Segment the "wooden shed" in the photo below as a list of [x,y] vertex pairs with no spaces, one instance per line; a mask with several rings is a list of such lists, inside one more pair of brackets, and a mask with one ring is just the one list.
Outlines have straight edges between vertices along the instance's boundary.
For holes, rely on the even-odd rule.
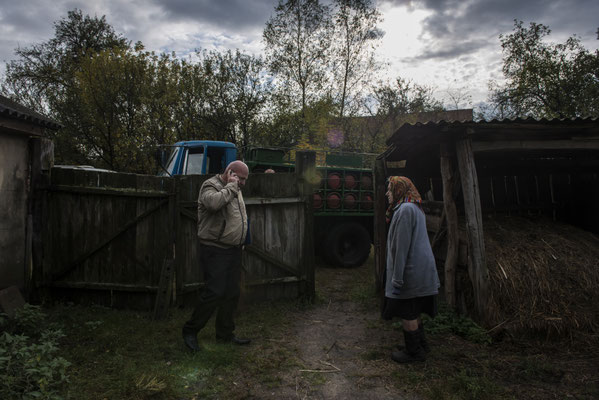
[[434,247],[439,269],[443,271],[445,300],[452,306],[460,301],[455,286],[455,271],[458,264],[466,265],[474,294],[474,310],[468,310],[484,324],[488,297],[489,276],[486,259],[483,219],[484,215],[525,214],[546,215],[554,220],[568,223],[595,233],[599,233],[599,120],[588,118],[559,120],[517,119],[513,120],[465,121],[406,124],[399,128],[387,141],[388,149],[376,159],[375,174],[377,195],[375,244],[376,254],[376,273],[379,285],[385,269],[386,230],[385,225],[385,178],[394,175],[403,175],[411,178],[426,201],[427,223]]
[[0,96],[0,289],[15,285],[26,292],[29,288],[34,247],[39,245],[39,237],[40,221],[36,219],[34,210],[40,204],[35,201],[34,184],[40,177],[41,169],[50,169],[53,158],[52,143],[46,137],[46,131],[60,128],[57,123],[3,96]]

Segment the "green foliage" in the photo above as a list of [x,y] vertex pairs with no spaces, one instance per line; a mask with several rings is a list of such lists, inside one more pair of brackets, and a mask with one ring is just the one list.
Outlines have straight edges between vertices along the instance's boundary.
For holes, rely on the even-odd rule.
[[331,42],[332,50],[330,59],[332,63],[331,68],[333,75],[333,92],[339,107],[339,118],[354,115],[359,111],[363,91],[372,77],[372,73],[378,67],[374,53],[383,36],[383,32],[377,28],[377,24],[382,20],[381,14],[370,0],[333,0],[334,12],[333,19],[335,40]]
[[509,117],[559,118],[590,117],[599,117],[599,51],[592,53],[584,48],[579,38],[575,36],[569,38],[563,43],[547,43],[545,40],[551,32],[547,26],[531,22],[527,29],[521,21],[515,21],[513,33],[500,37],[503,53],[503,73],[506,80],[506,85],[490,84],[491,95],[490,100],[495,107],[495,116],[502,118]]
[[267,22],[263,34],[266,50],[266,58],[272,72],[280,79],[282,84],[280,94],[286,101],[294,105],[292,111],[302,110],[302,115],[308,105],[319,97],[322,91],[326,86],[326,70],[328,50],[331,42],[331,34],[330,10],[328,6],[322,4],[317,0],[280,0],[275,9],[275,13]]
[[10,320],[0,315],[0,324],[5,330],[0,336],[0,398],[9,399],[15,398],[26,399],[61,399],[60,393],[64,385],[68,380],[67,369],[71,364],[63,358],[58,356],[58,342],[64,335],[60,329],[46,324],[45,316],[38,307],[26,304],[24,308],[16,313],[14,319]]
[[447,306],[442,305],[436,317],[432,319],[425,315],[424,318],[426,327],[426,331],[432,334],[443,334],[452,333],[472,342],[482,344],[490,344],[492,341],[491,337],[486,333],[486,330],[481,327],[471,319],[465,316],[457,314]]
[[[370,0],[336,0],[327,6],[317,0],[281,0],[267,23],[263,34],[266,46],[265,59],[236,52],[198,51],[193,59],[178,59],[176,55],[147,52],[140,41],[134,44],[116,32],[104,17],[91,17],[76,9],[55,23],[54,37],[44,42],[15,50],[16,59],[9,62],[0,90],[5,95],[58,121],[63,129],[50,133],[55,145],[55,164],[83,164],[125,172],[155,174],[159,169],[153,158],[157,144],[172,144],[178,140],[206,139],[231,141],[241,147],[253,145],[311,148],[334,148],[343,150],[379,152],[384,146],[385,139],[394,131],[400,114],[424,111],[437,107],[430,90],[399,79],[391,85],[375,89],[371,83],[375,72],[374,49],[382,36],[376,25],[380,22],[380,13]],[[344,140],[331,142],[329,138],[339,132]]]

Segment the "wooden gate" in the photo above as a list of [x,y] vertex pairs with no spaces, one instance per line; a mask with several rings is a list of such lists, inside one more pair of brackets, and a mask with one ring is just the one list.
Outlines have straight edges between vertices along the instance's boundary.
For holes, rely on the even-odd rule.
[[[80,302],[149,310],[154,307],[157,293],[168,287],[168,302],[171,298],[181,304],[187,303],[204,283],[197,238],[197,198],[201,185],[208,176],[183,176],[174,178],[54,168],[51,174],[51,182],[44,195],[43,220],[47,221],[42,236],[42,253],[33,269],[33,277],[38,287],[49,288],[48,295]],[[289,298],[313,294],[314,284],[313,278],[314,270],[311,230],[312,219],[310,198],[304,195],[303,180],[294,174],[257,174],[251,176],[243,191],[251,227],[252,244],[247,246],[243,256],[244,276],[243,301]],[[174,272],[165,279],[164,268],[171,265]]]
[[[252,174],[243,191],[250,227],[252,244],[246,245],[243,253],[244,289],[242,297],[247,301],[261,299],[293,298],[302,295],[311,295],[313,288],[313,254],[310,249],[312,238],[305,228],[311,226],[311,203],[300,194],[302,182],[295,174]],[[197,239],[197,197],[202,183],[210,177],[198,176],[177,177],[177,200],[178,208],[176,258],[177,292],[185,295],[201,287],[203,274],[199,260],[199,249]]]

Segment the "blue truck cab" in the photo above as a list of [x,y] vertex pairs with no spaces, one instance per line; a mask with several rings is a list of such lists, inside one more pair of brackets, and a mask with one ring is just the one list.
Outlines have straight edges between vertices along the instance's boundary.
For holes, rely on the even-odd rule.
[[159,158],[162,166],[159,176],[189,175],[198,174],[215,174],[223,172],[227,165],[236,159],[237,155],[237,149],[233,143],[221,141],[201,140],[180,141],[173,145],[161,146]]

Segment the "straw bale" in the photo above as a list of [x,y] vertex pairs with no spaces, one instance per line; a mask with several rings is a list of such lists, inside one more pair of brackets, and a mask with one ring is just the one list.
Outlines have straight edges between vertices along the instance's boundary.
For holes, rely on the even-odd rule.
[[548,337],[556,335],[561,337],[579,332],[592,335],[599,332],[599,237],[593,233],[543,217],[498,216],[484,220],[485,244],[490,282],[491,299],[488,312],[491,319],[500,329],[522,334],[542,334]]

